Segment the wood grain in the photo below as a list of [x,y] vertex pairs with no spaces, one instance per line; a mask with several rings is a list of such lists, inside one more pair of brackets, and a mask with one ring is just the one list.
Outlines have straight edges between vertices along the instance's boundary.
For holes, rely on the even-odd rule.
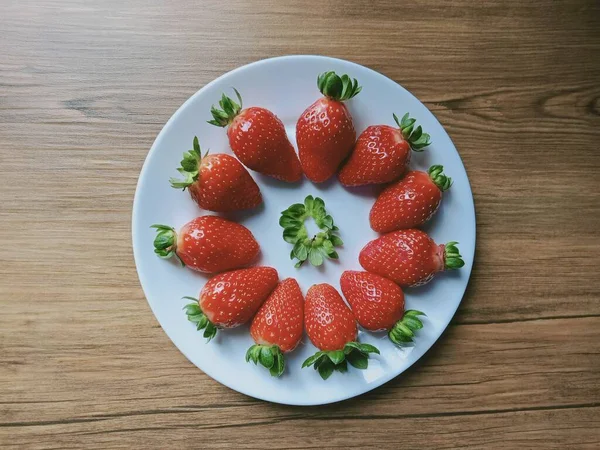
[[[592,0],[467,2],[326,0],[306,2],[264,0],[208,1],[47,1],[0,2],[0,239],[5,249],[0,255],[0,446],[4,448],[156,448],[189,447],[226,448],[466,448],[598,448],[600,444],[600,276],[600,180],[600,5]],[[200,87],[226,71],[258,59],[293,53],[325,54],[365,64],[399,82],[426,103],[450,133],[468,170],[476,202],[478,233],[476,259],[471,282],[457,316],[440,341],[414,368],[386,385],[360,398],[319,408],[297,408],[263,403],[228,390],[197,370],[173,347],[148,308],[135,273],[130,242],[130,215],[137,176],[151,142],[175,109]]]

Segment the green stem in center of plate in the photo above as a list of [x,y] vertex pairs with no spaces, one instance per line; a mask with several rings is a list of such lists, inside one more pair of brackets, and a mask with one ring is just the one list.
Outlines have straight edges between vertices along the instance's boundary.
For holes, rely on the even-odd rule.
[[[333,218],[326,212],[324,201],[320,198],[308,195],[302,203],[294,204],[281,213],[279,223],[283,228],[283,239],[294,246],[290,255],[291,260],[297,259],[295,266],[297,269],[307,260],[314,266],[321,266],[326,258],[333,259],[340,258],[334,248],[344,245],[338,234],[340,230],[334,224]],[[312,218],[320,230],[316,235],[310,237],[304,223],[307,218]]]

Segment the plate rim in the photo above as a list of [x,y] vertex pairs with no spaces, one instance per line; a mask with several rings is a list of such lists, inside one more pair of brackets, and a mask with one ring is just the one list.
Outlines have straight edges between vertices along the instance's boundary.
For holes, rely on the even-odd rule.
[[[249,397],[269,402],[294,406],[312,406],[336,403],[363,395],[385,384],[410,369],[415,363],[423,358],[439,340],[446,331],[464,298],[465,294],[470,282],[477,243],[476,210],[471,184],[464,162],[450,135],[432,111],[411,92],[397,82],[385,75],[369,67],[344,59],[320,55],[300,54],[293,54],[257,60],[223,73],[200,88],[185,101],[171,116],[163,126],[156,136],[145,158],[138,177],[132,207],[131,217],[132,249],[137,276],[145,298],[156,320],[175,348],[184,355],[192,365],[218,383],[226,387]],[[139,226],[136,216],[140,216],[136,211],[141,207],[139,198],[141,187],[148,171],[149,161],[158,148],[157,143],[161,137],[171,126],[184,109],[206,90],[223,78],[246,69],[252,66],[258,66],[276,61],[297,60],[310,60],[314,59],[346,64],[370,72],[374,75],[387,79],[418,101],[430,112],[433,118],[444,131],[454,148],[466,176],[466,186],[472,202],[473,210],[473,241],[472,254],[464,256],[469,257],[468,274],[458,302],[447,322],[441,324],[439,334],[421,355],[398,373],[389,372],[376,381],[365,386],[364,390],[359,393],[343,394],[335,398],[319,402],[310,402],[277,400],[255,393],[250,393],[249,389],[236,387],[217,379],[212,373],[211,366],[206,370],[197,366],[189,355],[176,344],[172,336],[163,326],[150,300],[140,273],[136,248],[136,230]]]

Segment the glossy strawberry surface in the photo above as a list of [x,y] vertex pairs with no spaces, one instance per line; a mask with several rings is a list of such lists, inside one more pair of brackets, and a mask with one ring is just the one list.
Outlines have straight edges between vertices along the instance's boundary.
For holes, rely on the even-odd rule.
[[296,153],[286,134],[284,125],[278,117],[266,108],[252,107],[243,110],[234,118],[227,130],[230,146],[235,154],[244,165],[251,169],[266,175],[288,182],[298,181],[302,176],[302,170]]
[[444,246],[436,244],[425,232],[415,229],[408,229],[389,233],[369,242],[360,252],[359,261],[364,269],[392,280],[401,286],[415,286],[427,283],[438,272],[444,270]]
[[352,150],[355,144],[356,134],[350,113],[344,103],[323,96],[306,109],[297,121],[296,130],[296,136],[299,153],[300,162],[305,175],[313,182],[324,182],[336,173],[340,165]]
[[400,287],[391,280],[372,273],[359,271],[345,271],[342,275],[340,281],[342,291],[351,308],[358,323],[364,328],[371,331],[389,330],[402,318],[404,311],[404,295]]
[[282,352],[288,352],[294,349],[302,338],[304,327],[304,298],[296,279],[288,278],[280,282],[260,308],[251,323],[250,334],[256,343],[262,345],[277,345]]
[[312,343],[319,349],[324,351],[339,350],[343,349],[346,343],[356,341],[357,337],[357,325],[352,313],[336,289],[328,284],[318,284],[312,286],[308,291],[305,304],[305,328]]
[[200,159],[198,179],[188,187],[191,196],[201,208],[211,211],[224,212],[254,208],[262,203],[262,197],[258,186],[248,172],[238,160],[232,156],[225,154],[210,154]]
[[259,253],[259,245],[250,231],[244,226],[217,216],[203,216],[192,220],[183,226],[177,236],[176,253],[187,267],[203,272],[220,272],[242,267],[252,262]]
[[415,228],[425,223],[432,217],[439,207],[442,197],[442,192],[431,179],[427,173],[419,171],[411,171],[401,180],[387,187],[379,196],[371,209],[369,218],[372,229],[378,232],[384,233],[399,229]]
[[232,328],[248,322],[278,284],[278,275],[276,269],[269,267],[252,267],[223,273],[215,276],[208,281],[200,293],[199,306],[210,322],[218,327],[225,328]]
[[357,141],[353,152],[349,159],[340,171],[339,176],[340,182],[347,186],[388,183],[399,179],[406,171],[411,155],[411,148],[409,143],[403,138],[401,129],[386,125],[375,125],[367,128],[362,132]]

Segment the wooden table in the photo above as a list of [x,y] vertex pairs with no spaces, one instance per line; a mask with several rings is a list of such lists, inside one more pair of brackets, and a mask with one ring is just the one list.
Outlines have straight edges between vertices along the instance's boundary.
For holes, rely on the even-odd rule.
[[[33,448],[399,448],[497,447],[502,448],[598,448],[600,444],[600,4],[594,0],[552,1],[330,1],[144,1],[3,1],[0,5],[0,295],[0,448]],[[289,407],[257,401],[223,387],[188,362],[162,331],[144,299],[133,263],[130,234],[131,207],[138,174],[151,143],[171,114],[195,91],[222,73],[258,59],[287,54],[323,54],[352,60],[386,74],[414,93],[433,111],[451,135],[467,167],[476,201],[478,234],[476,261],[469,288],[457,315],[441,339],[419,363],[390,383],[357,399],[322,407]]]

